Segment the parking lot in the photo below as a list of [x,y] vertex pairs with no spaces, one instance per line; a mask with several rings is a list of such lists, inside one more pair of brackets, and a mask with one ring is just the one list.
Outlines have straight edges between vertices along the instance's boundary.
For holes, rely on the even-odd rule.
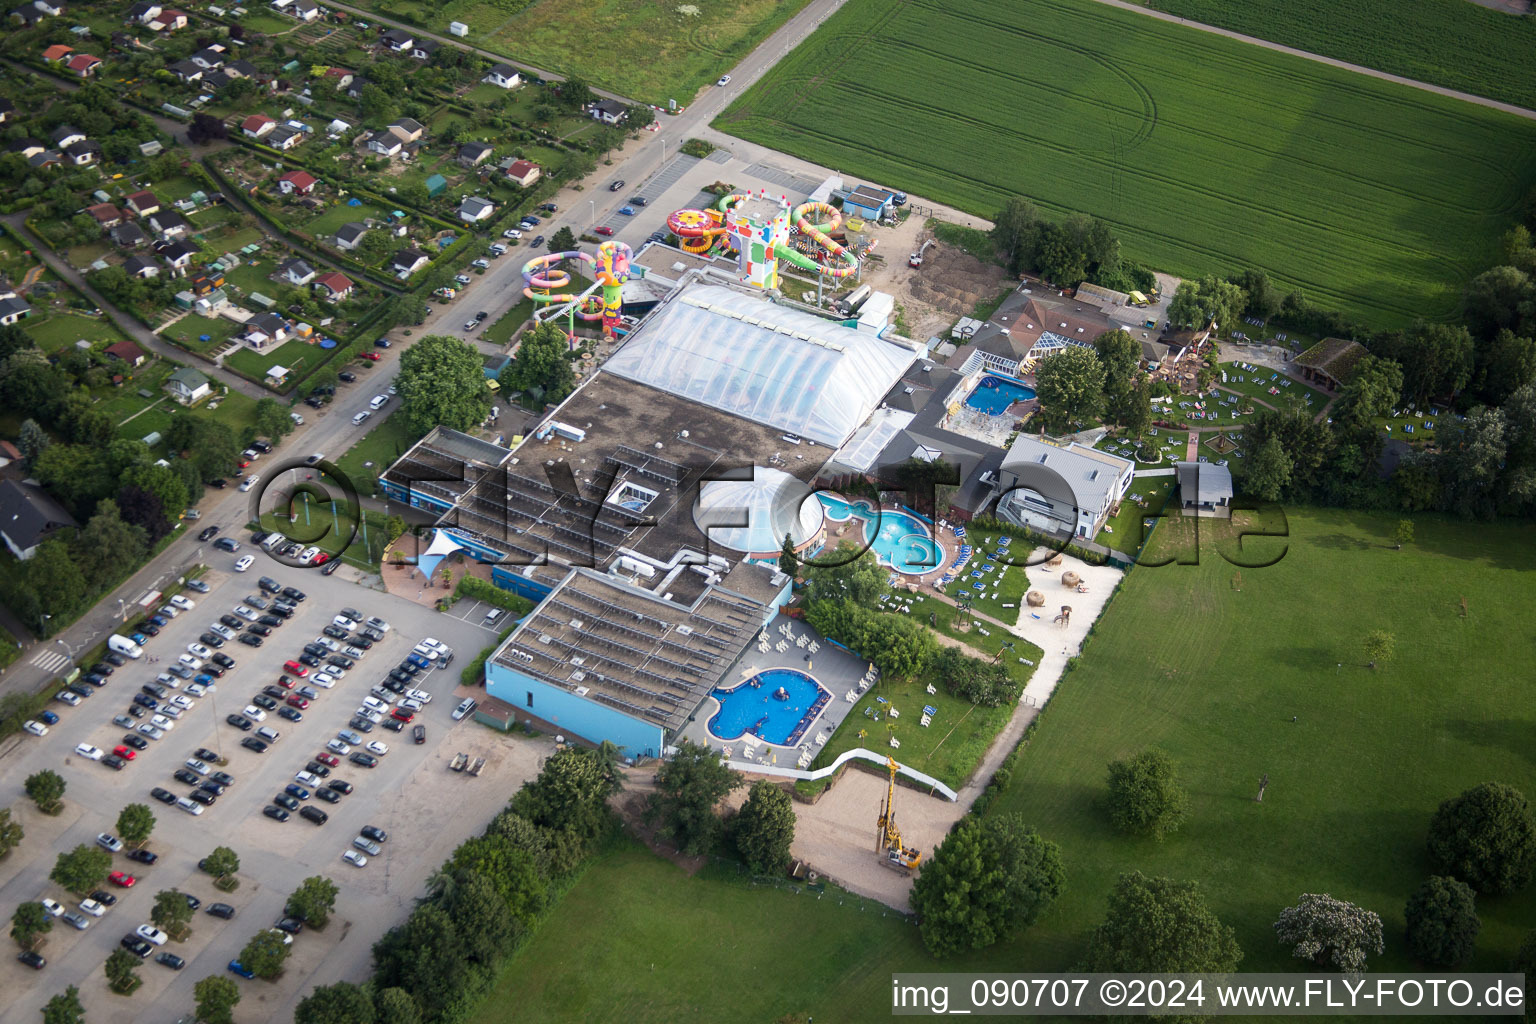
[[[482,625],[485,610],[464,601],[448,615],[314,571],[296,571],[261,556],[246,574],[231,571],[237,555],[208,550],[210,594],[187,593],[197,606],[177,617],[145,645],[145,658],[126,664],[79,706],[51,705],[61,718],[43,738],[22,734],[0,745],[3,800],[27,832],[22,845],[0,863],[0,907],[8,917],[18,903],[51,897],[72,911],[80,900],[47,879],[57,855],[112,830],[124,805],[145,802],[157,817],[147,848],[160,856],[153,866],[114,856],[114,867],[138,878],[133,888],[112,888],[119,902],[82,932],[56,920],[41,950],[48,965],[36,973],[10,956],[0,959],[0,986],[19,995],[0,1010],[0,1021],[33,1021],[47,998],[74,983],[92,1021],[173,1020],[192,1011],[194,982],[215,973],[232,977],[243,991],[238,1020],[289,1019],[296,1001],[315,984],[366,977],[372,941],[409,912],[425,878],[464,838],[481,830],[550,749],[552,740],[507,738],[468,721],[452,722],[460,669],[496,636]],[[237,663],[160,738],[119,771],[73,753],[81,742],[109,751],[121,744],[126,730],[111,724],[136,693],[256,588],[262,574],[304,591],[307,597],[259,649],[230,642],[221,649]],[[411,683],[434,697],[398,734],[377,726],[362,738],[389,745],[376,768],[363,768],[341,756],[329,779],[344,779],[356,788],[334,804],[307,799],[330,816],[318,827],[295,814],[285,823],[262,816],[265,808],[350,720],[364,697],[427,635],[456,652],[451,667],[418,673]],[[321,689],[297,723],[269,714],[263,723],[281,733],[264,754],[245,748],[225,717],[246,707],[345,606],[385,619],[393,626],[332,689]],[[156,892],[173,887],[209,902],[232,903],[238,915],[228,922],[197,912],[189,939],[164,947],[189,961],[180,972],[147,960],[138,973],[146,984],[130,998],[110,994],[101,966],[123,936],[147,921]],[[225,969],[253,934],[272,925],[297,882],[314,873],[329,876],[341,887],[328,928],[297,935],[285,975],[275,983],[236,978]],[[199,816],[151,800],[149,790],[158,785],[181,797],[192,788],[171,776],[201,746],[219,753],[235,783]],[[25,777],[47,767],[66,779],[65,810],[56,818],[40,814],[22,789]],[[221,844],[240,854],[239,889],[221,894],[196,862]],[[380,854],[360,868],[341,860],[365,824],[388,832]],[[488,761],[479,779],[447,770],[459,750]],[[411,730],[418,722],[426,727],[425,743],[413,744]]]

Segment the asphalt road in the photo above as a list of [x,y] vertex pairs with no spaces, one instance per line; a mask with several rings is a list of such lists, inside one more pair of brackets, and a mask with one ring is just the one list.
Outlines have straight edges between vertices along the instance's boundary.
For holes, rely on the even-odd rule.
[[[135,801],[151,805],[158,823],[148,846],[161,857],[152,867],[114,857],[114,866],[141,879],[132,889],[114,889],[120,902],[82,933],[56,921],[43,950],[48,967],[36,973],[7,956],[0,958],[0,989],[13,994],[0,1013],[0,1021],[35,1021],[42,1002],[71,984],[78,985],[91,1021],[173,1020],[192,1009],[192,985],[209,974],[220,974],[255,932],[274,923],[299,879],[324,874],[342,886],[329,928],[298,935],[288,971],[276,984],[235,978],[245,995],[238,1020],[291,1019],[293,1003],[314,985],[367,974],[370,943],[409,911],[425,877],[465,838],[477,832],[532,772],[549,741],[511,740],[474,723],[451,721],[459,672],[496,634],[481,625],[486,608],[463,603],[445,616],[402,597],[361,589],[343,578],[293,571],[263,558],[245,575],[230,571],[235,556],[219,552],[206,594],[145,647],[160,663],[130,662],[78,708],[54,704],[62,719],[45,737],[15,736],[0,745],[0,806],[12,806],[28,832],[22,846],[0,862],[0,908],[7,918],[18,903],[49,896],[73,909],[78,901],[46,879],[58,853],[112,830],[121,807]],[[125,732],[109,721],[198,635],[252,591],[263,573],[309,593],[296,614],[258,649],[226,644],[237,665],[165,735],[119,773],[72,753],[81,741],[110,750]],[[314,801],[332,817],[318,828],[295,815],[284,824],[262,817],[261,809],[348,720],[362,698],[426,634],[456,650],[453,666],[425,674],[421,686],[435,697],[416,718],[428,728],[425,745],[378,727],[366,739],[382,739],[390,749],[376,769],[363,769],[343,759],[331,776],[352,782],[357,790],[334,805]],[[265,755],[245,750],[223,716],[240,710],[345,605],[383,617],[394,627],[333,690],[322,690],[298,724],[267,716],[282,735]],[[190,962],[178,973],[149,960],[139,972],[148,984],[129,1000],[107,993],[100,967],[122,936],[147,920],[156,892],[173,887],[237,907],[237,918],[227,922],[197,913],[190,940],[167,947]],[[187,792],[170,774],[199,746],[220,751],[237,783],[197,818],[147,798],[152,786]],[[56,819],[40,815],[23,793],[23,779],[44,767],[58,771],[67,780],[66,811]],[[195,864],[217,845],[229,845],[241,855],[240,889],[221,894]],[[369,823],[390,833],[382,854],[360,870],[340,860],[361,826]],[[489,757],[488,767],[479,779],[447,771],[446,764],[458,749]]]

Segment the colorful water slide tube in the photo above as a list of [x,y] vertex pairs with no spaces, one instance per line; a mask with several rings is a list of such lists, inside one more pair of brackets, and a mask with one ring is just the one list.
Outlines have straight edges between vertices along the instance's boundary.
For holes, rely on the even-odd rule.
[[[829,236],[842,224],[842,213],[829,204],[816,202],[802,204],[794,210],[795,226],[804,235],[814,240],[828,254],[824,263],[796,251],[791,245],[776,246],[774,252],[776,257],[802,269],[837,278],[849,276],[857,272],[860,264],[857,256]],[[821,223],[812,223],[808,216],[814,213],[827,218]]]
[[629,279],[632,250],[627,244],[613,240],[600,244],[596,261],[596,279],[602,290],[602,308],[601,315],[605,333],[611,336],[619,324],[621,316],[622,286]]
[[717,244],[724,244],[724,237],[728,230],[724,223],[726,211],[747,197],[743,194],[730,194],[721,198],[712,210],[686,209],[675,211],[668,217],[667,226],[679,239],[680,247],[689,253],[704,254]]
[[564,291],[571,286],[571,275],[560,265],[569,260],[582,261],[596,268],[597,262],[591,255],[578,251],[566,251],[557,253],[549,253],[530,260],[523,266],[522,273],[525,282],[524,295],[537,304],[544,305],[563,303],[577,304],[574,313],[584,320],[599,320],[603,318],[602,299]]

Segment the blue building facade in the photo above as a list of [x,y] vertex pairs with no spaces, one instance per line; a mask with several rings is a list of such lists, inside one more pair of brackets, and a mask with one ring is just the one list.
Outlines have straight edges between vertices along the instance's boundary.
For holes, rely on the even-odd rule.
[[519,712],[538,718],[591,743],[611,742],[620,747],[627,756],[659,756],[665,744],[665,730],[661,725],[633,717],[617,709],[599,704],[573,692],[544,683],[506,665],[488,659],[486,666],[486,693],[511,705]]

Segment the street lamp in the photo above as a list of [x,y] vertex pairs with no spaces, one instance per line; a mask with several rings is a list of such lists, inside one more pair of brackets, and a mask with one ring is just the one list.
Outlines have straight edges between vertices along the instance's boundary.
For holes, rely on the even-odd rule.
[[120,617],[126,623],[127,616],[125,608],[125,603],[122,598],[118,598]]
[[589,200],[590,213],[589,224],[589,229],[595,226],[595,200]]

